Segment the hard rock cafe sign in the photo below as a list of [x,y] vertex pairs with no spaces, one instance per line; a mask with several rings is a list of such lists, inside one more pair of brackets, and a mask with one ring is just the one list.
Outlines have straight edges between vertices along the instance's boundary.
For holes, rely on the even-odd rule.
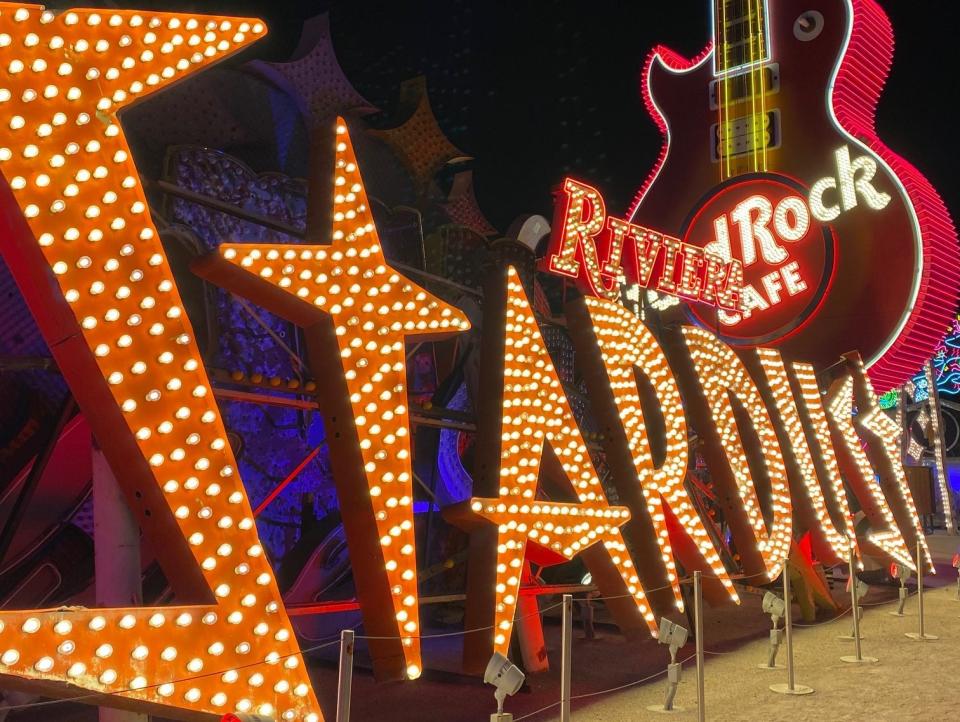
[[716,324],[724,339],[737,345],[775,344],[812,319],[835,278],[837,241],[830,222],[859,206],[882,211],[892,198],[872,184],[878,168],[876,161],[867,154],[852,160],[847,145],[835,151],[837,175],[815,180],[808,192],[804,185],[786,178],[737,179],[721,184],[693,211],[680,239],[606,214],[604,201],[598,190],[574,179],[566,179],[557,195],[555,222],[545,266],[550,272],[573,279],[589,294],[612,300],[619,300],[624,282],[687,300],[691,316],[708,325]]

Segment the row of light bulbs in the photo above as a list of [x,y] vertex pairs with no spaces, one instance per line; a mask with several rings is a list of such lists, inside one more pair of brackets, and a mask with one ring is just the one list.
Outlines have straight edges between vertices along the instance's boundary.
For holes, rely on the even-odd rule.
[[187,319],[115,111],[245,45],[266,32],[261,22],[246,19],[82,10],[59,13],[7,6],[0,8],[0,167],[70,310],[126,423],[99,440],[108,451],[114,436],[134,438],[216,600],[214,604],[191,607],[17,612],[0,615],[0,669],[7,674],[63,681],[98,692],[118,693],[146,702],[204,712],[251,711],[289,721],[318,722],[320,714],[269,565],[260,546],[248,501]]

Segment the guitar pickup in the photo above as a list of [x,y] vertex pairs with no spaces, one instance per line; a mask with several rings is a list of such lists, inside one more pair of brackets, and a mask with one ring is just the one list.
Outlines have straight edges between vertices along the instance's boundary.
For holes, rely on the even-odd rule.
[[711,126],[711,139],[712,161],[717,162],[723,158],[740,156],[758,150],[779,147],[781,140],[779,110],[774,109],[763,115],[753,115],[740,117],[724,122],[722,126],[716,123]]
[[[760,95],[756,92],[756,86],[760,80],[760,75],[755,68],[732,74],[725,78],[719,77],[709,83],[709,101],[711,110],[719,109],[717,94],[722,92],[725,107],[750,99],[754,95]],[[762,68],[763,80],[762,85],[767,95],[779,92],[780,86],[779,63],[765,63]]]

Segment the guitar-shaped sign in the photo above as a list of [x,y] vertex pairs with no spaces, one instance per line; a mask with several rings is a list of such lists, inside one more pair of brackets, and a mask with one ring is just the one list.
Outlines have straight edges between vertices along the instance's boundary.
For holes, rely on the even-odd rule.
[[643,72],[642,91],[649,111],[665,135],[661,157],[637,195],[628,217],[633,223],[677,236],[686,243],[743,263],[742,310],[733,312],[701,304],[689,304],[688,313],[736,347],[760,344],[827,366],[848,351],[859,350],[878,389],[898,385],[921,369],[955,315],[960,284],[960,258],[954,226],[940,196],[918,170],[879,141],[874,126],[875,108],[892,61],[893,39],[889,18],[874,0],[715,0],[711,5],[713,41],[696,59],[688,60],[661,46],[651,51]]

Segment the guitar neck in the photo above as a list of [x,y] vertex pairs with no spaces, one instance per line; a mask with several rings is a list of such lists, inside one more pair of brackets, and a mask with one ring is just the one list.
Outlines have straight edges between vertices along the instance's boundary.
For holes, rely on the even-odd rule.
[[711,84],[711,99],[718,111],[717,123],[712,131],[713,160],[717,162],[721,181],[744,173],[769,171],[768,149],[776,147],[780,141],[779,117],[768,102],[768,95],[776,90],[777,73],[771,65],[767,7],[768,0],[713,0],[714,62],[715,79]]
[[715,75],[726,75],[751,68],[756,65],[770,60],[769,36],[767,25],[767,0],[713,0],[713,34],[716,51],[714,69]]

